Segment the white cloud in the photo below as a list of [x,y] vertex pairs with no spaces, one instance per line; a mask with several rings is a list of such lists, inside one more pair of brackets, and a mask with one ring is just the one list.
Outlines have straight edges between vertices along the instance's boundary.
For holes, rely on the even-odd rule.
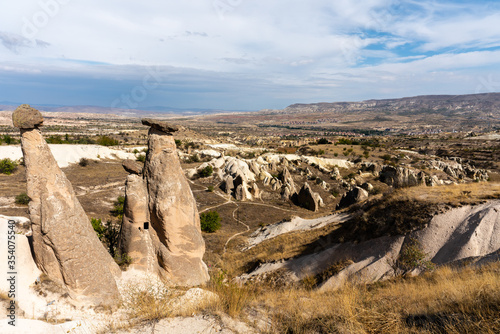
[[[493,3],[488,6],[474,3],[397,0],[334,0],[293,1],[287,0],[247,0],[133,1],[129,0],[87,1],[61,0],[28,0],[6,3],[0,15],[0,69],[11,72],[23,69],[57,76],[67,72],[79,77],[95,77],[116,80],[140,79],[147,67],[161,66],[163,74],[168,77],[184,74],[187,78],[211,80],[221,87],[224,78],[233,82],[238,78],[257,87],[260,81],[265,92],[273,91],[269,87],[276,84],[276,91],[285,92],[291,87],[300,88],[301,96],[293,92],[276,95],[314,98],[352,89],[351,96],[362,96],[382,90],[381,84],[391,84],[395,93],[412,88],[406,83],[413,79],[425,83],[429,78],[440,84],[462,72],[470,79],[475,67],[478,73],[493,71],[499,62],[498,52],[484,48],[500,47],[500,8]],[[189,81],[184,81],[183,88],[189,90]],[[436,73],[449,73],[438,79]],[[379,82],[379,87],[364,86]]]

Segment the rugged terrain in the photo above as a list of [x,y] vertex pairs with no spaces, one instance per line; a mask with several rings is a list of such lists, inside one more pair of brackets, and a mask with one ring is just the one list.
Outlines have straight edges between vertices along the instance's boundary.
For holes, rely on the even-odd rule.
[[[212,279],[204,288],[218,294],[218,300],[200,301],[186,309],[178,308],[177,299],[196,292],[157,289],[149,296],[128,287],[132,302],[111,313],[71,312],[61,306],[59,311],[51,310],[44,320],[56,322],[72,319],[64,328],[77,333],[77,327],[104,332],[149,329],[164,332],[204,328],[231,333],[264,332],[274,333],[353,332],[475,332],[480,328],[485,332],[498,332],[499,278],[498,262],[500,217],[500,134],[495,131],[495,97],[494,93],[486,102],[484,97],[433,97],[380,101],[365,101],[366,105],[344,104],[295,105],[280,111],[176,119],[174,123],[185,125],[173,137],[182,169],[200,213],[217,212],[221,219],[220,230],[202,233],[207,247],[203,259]],[[147,128],[137,119],[94,115],[83,118],[73,115],[43,113],[47,120],[41,131],[87,216],[119,227],[122,219],[116,212],[130,171],[122,168],[123,159],[136,160],[139,175],[146,160]],[[16,202],[16,196],[26,191],[26,167],[21,163],[11,175],[0,174],[0,216],[29,218],[28,206]],[[1,138],[0,158],[21,159],[18,136],[6,120]],[[465,127],[456,132],[446,126],[439,131],[405,133],[426,123],[431,130],[442,116],[457,124],[471,116],[479,121],[474,127]],[[281,133],[269,135],[266,122],[298,118],[308,121],[322,114],[320,123],[270,126]],[[401,122],[403,131],[385,131],[383,121],[368,118],[382,111],[390,113],[392,125]],[[343,123],[343,135],[336,130],[338,123],[324,114],[334,113],[336,118],[364,117],[363,123]],[[425,108],[434,110],[430,114],[411,122]],[[125,282],[135,270],[123,271]],[[42,290],[52,284],[42,277]],[[489,124],[479,120],[484,116]]]

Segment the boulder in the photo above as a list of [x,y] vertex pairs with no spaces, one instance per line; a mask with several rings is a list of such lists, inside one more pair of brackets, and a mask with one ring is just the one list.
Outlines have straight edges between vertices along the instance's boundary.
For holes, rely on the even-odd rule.
[[253,199],[251,194],[248,188],[249,188],[246,182],[243,182],[243,183],[237,186],[235,192],[235,199],[239,201],[250,201]]
[[330,175],[331,179],[336,180],[337,180],[337,181],[342,179],[342,177],[340,171],[338,167],[334,167],[334,168],[331,174]]
[[255,183],[253,183],[250,189],[250,193],[254,200],[255,199],[259,199],[261,196],[261,192],[257,184]]
[[211,162],[214,168],[222,168],[225,164],[225,158],[223,157],[221,157],[217,159],[213,159]]
[[367,191],[359,187],[354,187],[354,188],[345,194],[344,194],[339,203],[337,206],[337,210],[339,210],[350,206],[356,203],[362,202],[363,201],[367,199],[369,195]]
[[[35,261],[39,269],[49,276],[49,278],[67,288],[70,296],[76,299],[83,299],[95,305],[105,305],[114,306],[118,303],[119,295],[115,279],[121,272],[117,265],[98,238],[87,216],[78,200],[71,184],[59,167],[39,129],[35,127],[29,129],[21,128],[21,145],[26,167],[27,193],[31,200],[29,204],[29,213],[32,224],[33,238],[33,250]],[[25,108],[16,110],[18,119],[24,119],[20,110],[26,110],[30,116],[30,110]],[[17,126],[21,124],[16,121]]]
[[22,104],[12,113],[12,119],[14,127],[21,129],[33,129],[43,125],[43,118],[40,112],[26,104]]
[[319,194],[315,192],[313,192],[308,183],[305,183],[303,187],[300,190],[296,198],[297,205],[303,207],[312,211],[316,211],[323,205],[323,201]]
[[150,127],[166,134],[170,134],[179,130],[179,127],[172,125],[167,122],[153,119],[149,118],[143,118],[141,121],[143,125],[150,126]]
[[148,152],[144,168],[144,177],[147,185],[148,195],[148,205],[151,226],[150,233],[161,270],[160,274],[163,279],[171,283],[185,286],[204,284],[209,278],[207,267],[202,260],[205,250],[205,245],[201,232],[199,215],[194,197],[180,164],[173,136],[169,135],[153,126],[149,129],[148,140]]
[[440,181],[436,175],[433,175],[429,177],[427,183],[428,186],[436,186],[440,184]]
[[284,188],[285,186],[288,190],[288,198],[282,198],[284,199],[288,199],[292,196],[297,192],[295,184],[291,174],[290,173],[287,167],[284,167],[283,171],[281,174],[281,180]]
[[362,188],[367,191],[369,192],[373,190],[374,188],[372,184],[367,182],[366,182],[362,184],[361,187]]
[[385,183],[396,188],[408,187],[421,185],[425,185],[425,176],[423,180],[421,176],[417,175],[416,171],[408,168],[400,167],[384,166],[380,174],[380,181]]
[[234,186],[233,177],[229,175],[225,178],[225,179],[221,185],[221,190],[223,190],[226,194],[231,195],[235,187]]
[[130,174],[138,174],[136,175],[142,174],[142,166],[138,163],[136,161],[129,159],[127,159],[122,162],[122,167]]

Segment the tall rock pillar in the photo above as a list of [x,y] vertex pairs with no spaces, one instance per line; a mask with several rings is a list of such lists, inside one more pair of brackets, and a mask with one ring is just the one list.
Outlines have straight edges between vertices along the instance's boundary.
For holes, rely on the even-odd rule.
[[187,285],[198,285],[206,282],[209,278],[207,267],[202,260],[205,250],[205,244],[201,232],[199,215],[194,197],[180,164],[172,134],[178,129],[163,122],[143,118],[143,124],[150,126],[148,141],[148,151],[144,168],[144,178],[147,184],[149,213],[152,228],[150,232],[153,242],[156,246],[157,257],[162,276],[176,284]]
[[43,118],[40,112],[27,105],[22,105],[14,111],[12,117],[14,126],[20,128],[22,149],[26,167],[27,185],[27,193],[31,200],[29,204],[29,211],[33,233],[33,248],[36,265],[48,276],[66,287],[71,297],[78,299],[82,298],[96,305],[116,305],[119,300],[119,294],[116,283],[115,277],[120,275],[121,271],[99,240],[74,192],[72,185],[59,167],[39,129],[43,122]]

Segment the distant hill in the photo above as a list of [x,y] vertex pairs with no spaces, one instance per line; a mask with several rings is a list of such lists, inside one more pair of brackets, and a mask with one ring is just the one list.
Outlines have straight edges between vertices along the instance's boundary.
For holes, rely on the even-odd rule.
[[306,104],[293,104],[282,110],[283,113],[306,113],[310,112],[317,113],[328,112],[377,111],[382,111],[388,114],[408,115],[426,113],[450,114],[478,112],[485,113],[500,112],[500,93],[487,93],[483,94],[455,95],[429,95],[410,97],[395,99],[382,99],[378,100],[374,99],[357,102],[336,102],[330,103],[326,102]]

